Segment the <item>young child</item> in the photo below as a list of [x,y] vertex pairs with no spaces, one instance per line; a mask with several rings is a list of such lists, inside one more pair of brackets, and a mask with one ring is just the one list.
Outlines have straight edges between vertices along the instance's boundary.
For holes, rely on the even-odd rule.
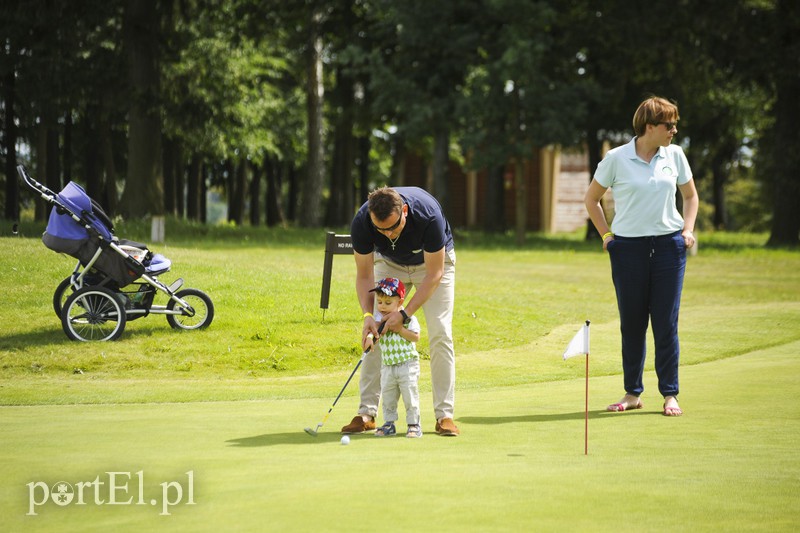
[[[398,401],[401,394],[406,410],[406,421],[408,425],[406,436],[410,438],[418,438],[422,436],[420,421],[418,381],[420,371],[419,356],[415,346],[420,337],[420,326],[416,317],[412,316],[400,332],[384,332],[379,339],[382,363],[381,372],[381,391],[385,424],[376,430],[375,435],[380,437],[396,435],[396,429],[394,423],[398,418]],[[379,323],[386,314],[401,310],[406,293],[404,284],[396,278],[383,278],[371,292],[376,292],[376,306],[377,312],[374,318]],[[365,349],[372,346],[373,340],[369,336],[365,342]]]

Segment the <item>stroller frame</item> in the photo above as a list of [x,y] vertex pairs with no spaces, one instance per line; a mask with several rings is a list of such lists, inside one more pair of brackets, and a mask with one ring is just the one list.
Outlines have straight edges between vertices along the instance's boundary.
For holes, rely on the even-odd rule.
[[[64,331],[70,339],[84,341],[118,339],[124,330],[126,322],[152,314],[166,315],[168,323],[175,329],[190,330],[208,327],[214,316],[214,306],[209,296],[198,289],[181,289],[184,283],[181,277],[168,285],[158,280],[158,276],[170,270],[171,262],[158,254],[152,254],[143,243],[118,239],[113,233],[113,224],[97,203],[86,195],[91,204],[91,211],[69,202],[30,176],[23,165],[18,165],[17,170],[22,180],[56,210],[58,215],[67,215],[88,234],[89,240],[97,245],[91,256],[86,254],[81,258],[74,253],[57,250],[47,243],[47,232],[43,238],[49,248],[79,258],[72,273],[59,284],[53,296],[53,309],[61,320]],[[109,274],[100,265],[110,265],[109,260],[123,271],[122,277]],[[168,296],[167,305],[156,305],[152,302],[159,291]],[[127,251],[136,249],[142,257],[141,261]],[[122,290],[132,284],[136,290]],[[108,258],[110,252],[116,259]]]

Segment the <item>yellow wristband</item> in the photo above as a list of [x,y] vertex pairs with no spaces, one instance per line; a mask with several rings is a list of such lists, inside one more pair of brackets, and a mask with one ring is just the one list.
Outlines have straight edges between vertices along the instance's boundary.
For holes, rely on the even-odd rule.
[[613,237],[614,234],[611,232],[607,232],[602,236],[602,240],[604,241],[609,237]]
[[373,317],[373,314],[369,312],[367,312],[363,314],[362,319],[365,318],[369,317]]

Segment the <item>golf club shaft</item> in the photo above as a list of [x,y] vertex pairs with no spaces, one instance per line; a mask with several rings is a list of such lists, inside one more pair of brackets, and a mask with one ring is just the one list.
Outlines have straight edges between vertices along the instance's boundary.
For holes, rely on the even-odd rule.
[[[343,387],[334,401],[331,407],[328,412],[328,416],[333,408],[341,397],[344,392],[355,374],[360,367],[366,356],[370,352],[371,346],[363,352],[361,357],[351,373]],[[378,334],[380,335],[385,325],[382,321],[378,329]],[[327,419],[327,414],[325,418]],[[324,425],[324,419],[323,422]]]
[[[355,374],[360,367],[366,356],[370,352],[371,346],[363,352],[361,357],[356,365],[339,393],[320,424],[319,424],[318,428],[324,425],[328,417],[346,389]],[[378,329],[378,334],[380,335],[386,323],[381,323]]]
[[324,426],[329,416],[351,380],[353,376],[360,366],[360,365],[363,360],[363,354],[362,357],[359,361],[344,386],[324,417],[323,419],[314,431],[315,435],[320,427]]
[[332,410],[335,406],[352,379],[354,375],[361,365],[367,352],[364,353],[351,373],[336,399],[335,399],[324,420],[323,419],[323,424]]

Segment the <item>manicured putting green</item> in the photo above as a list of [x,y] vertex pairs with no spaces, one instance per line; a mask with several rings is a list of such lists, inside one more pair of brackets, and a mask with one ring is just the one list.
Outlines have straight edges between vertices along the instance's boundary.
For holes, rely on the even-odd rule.
[[[583,456],[583,382],[578,364],[572,380],[489,388],[475,387],[458,393],[457,421],[463,433],[459,438],[441,438],[433,434],[429,391],[422,394],[423,439],[377,439],[370,435],[354,435],[349,446],[342,446],[337,430],[353,416],[356,401],[353,395],[345,396],[315,439],[302,429],[316,423],[330,405],[323,398],[230,402],[0,407],[4,435],[0,443],[0,513],[3,531],[357,531],[407,528],[420,531],[668,531],[793,531],[800,518],[800,460],[796,451],[800,433],[800,405],[797,401],[800,341],[747,354],[683,368],[681,404],[686,414],[677,419],[663,418],[652,372],[646,375],[645,409],[612,415],[603,409],[621,395],[619,375],[590,379],[589,456]],[[83,486],[83,504],[57,505],[51,500],[31,508],[31,486],[36,501],[42,501],[46,490],[60,481]]]

